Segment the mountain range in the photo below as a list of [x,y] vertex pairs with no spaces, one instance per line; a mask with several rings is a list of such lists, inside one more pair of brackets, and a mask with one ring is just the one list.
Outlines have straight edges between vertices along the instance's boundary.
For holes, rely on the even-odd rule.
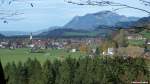
[[[114,30],[119,27],[124,28],[130,28],[134,26],[138,26],[150,23],[150,17],[139,18],[137,17],[127,17],[123,15],[120,15],[110,11],[103,11],[99,12],[90,14],[87,14],[83,16],[77,16],[75,17],[69,22],[65,25],[61,27],[57,26],[51,27],[50,28],[37,31],[33,32],[34,35],[37,36],[57,37],[68,36],[93,36],[105,34],[107,33],[108,34]],[[26,35],[28,35],[32,32],[21,32],[15,31],[13,32],[9,31],[0,32],[0,33],[6,36]]]
[[55,29],[43,32],[40,34],[39,35],[39,36],[50,37],[68,37],[66,36],[72,37],[72,36],[76,37],[81,36],[79,37],[84,37],[104,35],[106,34],[107,35],[111,33],[115,30],[116,27],[125,27],[125,26],[129,27],[129,25],[133,22],[135,22],[139,20],[141,18],[135,17],[128,17],[121,15],[115,13],[110,11],[104,11],[100,12],[91,14],[87,14],[83,16],[77,16],[72,19],[72,20],[62,27],[58,27]]
[[132,26],[137,26],[142,27],[148,25],[150,25],[150,15],[149,17],[145,17],[140,19],[132,24],[134,25]]
[[127,17],[123,15],[120,15],[110,11],[102,11],[100,12],[91,14],[87,14],[83,16],[78,16],[74,17],[71,21],[64,26],[64,28],[80,29],[84,29],[86,30],[93,29],[98,26],[101,25],[109,26],[113,26],[114,27],[118,25],[116,24],[123,22],[127,22],[136,21],[140,19],[141,18],[135,17]]
[[17,31],[0,31],[0,34],[2,34],[6,36],[11,36],[24,35],[29,35],[31,33],[29,32]]

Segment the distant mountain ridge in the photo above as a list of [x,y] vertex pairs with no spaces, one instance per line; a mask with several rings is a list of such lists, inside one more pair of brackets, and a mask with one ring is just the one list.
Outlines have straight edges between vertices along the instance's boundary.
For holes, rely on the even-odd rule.
[[113,27],[103,26],[104,27],[101,26],[100,28],[98,27],[93,30],[88,30],[78,29],[64,28],[60,28],[49,31],[46,31],[36,36],[36,37],[40,37],[44,38],[42,37],[49,38],[47,37],[58,38],[62,38],[60,37],[65,38],[73,38],[80,37],[78,38],[84,37],[82,38],[87,37],[94,37],[105,36],[109,35],[113,32],[117,30]]
[[137,17],[128,17],[121,15],[115,13],[110,11],[103,11],[101,12],[91,14],[87,14],[84,16],[78,16],[74,17],[71,21],[64,26],[64,28],[80,29],[86,29],[84,30],[92,29],[100,25],[112,26],[116,26],[117,24],[118,23],[123,22],[127,22],[136,21],[140,19]]
[[[91,14],[87,14],[84,16],[78,16],[74,17],[71,21],[62,27],[57,26],[51,27],[50,27],[47,29],[40,30],[35,32],[32,32],[33,34],[34,35],[38,37],[38,36],[49,37],[63,37],[76,36],[80,37],[81,36],[85,37],[88,36],[95,36],[105,34],[107,33],[108,34],[115,30],[117,30],[117,28],[130,28],[132,27],[150,23],[150,17],[139,18],[137,17],[128,17],[121,15],[115,13],[110,11],[104,11],[100,12]],[[31,32],[22,32],[18,33],[12,32],[13,33],[6,32],[0,32],[2,34],[7,36],[11,35],[15,35],[13,36],[20,35],[30,35]],[[8,35],[6,34],[8,33]]]
[[30,33],[29,32],[17,31],[0,31],[0,33],[6,36],[11,36],[24,35],[29,35]]
[[145,17],[140,19],[134,23],[134,26],[141,26],[141,27],[146,25],[150,25],[150,15],[149,17]]
[[30,35],[32,33],[33,35],[37,35],[47,31],[49,31],[60,28],[59,26],[52,26],[54,27],[50,27],[46,29],[40,30],[33,32],[29,32],[19,31],[0,31],[0,33],[4,35],[9,37],[10,36],[17,36],[26,35]]
[[[58,28],[60,29],[55,29],[50,31],[44,32],[38,35],[38,36],[51,37],[69,37],[74,36],[72,37],[78,36],[83,36],[87,33],[89,33],[89,31],[83,30],[67,29],[66,27],[66,29],[62,28]],[[81,34],[82,34],[83,35],[81,35]]]
[[50,27],[46,29],[39,30],[31,33],[33,33],[33,35],[37,35],[45,32],[51,31],[55,29],[60,29],[62,27],[58,26],[54,26]]
[[0,38],[4,38],[5,36],[1,34],[0,33]]
[[[115,31],[119,28],[119,29],[122,28],[136,28],[136,26],[141,26],[145,25],[150,24],[150,17],[139,18],[141,19],[134,17],[128,17],[129,19],[130,20],[126,19],[126,17],[124,16],[118,16],[121,17],[125,17],[125,19],[122,20],[122,22],[118,22],[114,25],[113,26],[111,25],[99,25],[95,27],[94,26],[92,30],[87,29],[89,28],[87,26],[85,29],[82,27],[74,27],[70,28],[69,26],[69,28],[64,26],[65,27],[61,27],[50,31],[46,31],[40,34],[42,37],[42,35],[50,37],[62,37],[68,35],[68,37],[72,35],[73,37],[73,35],[76,36],[81,36],[81,38],[84,34],[85,38],[87,36],[91,37],[89,36],[98,36],[103,35],[101,36],[108,34],[110,34]],[[87,22],[87,25],[91,25],[90,21],[88,24]],[[101,14],[99,13],[95,13],[95,15]],[[76,20],[78,20],[78,17],[75,17]],[[78,23],[77,26],[79,26]],[[82,31],[84,32],[79,32]],[[95,33],[92,33],[93,32]]]

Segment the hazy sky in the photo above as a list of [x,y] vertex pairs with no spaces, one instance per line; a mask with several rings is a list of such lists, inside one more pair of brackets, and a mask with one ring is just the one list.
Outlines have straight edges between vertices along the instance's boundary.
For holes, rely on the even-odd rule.
[[[105,10],[112,10],[112,8],[110,7],[89,6],[81,6],[69,4],[65,2],[63,1],[65,0],[23,0],[18,1],[13,3],[9,6],[8,4],[4,4],[0,6],[0,10],[4,10],[9,11],[9,10],[14,11],[18,11],[24,13],[23,15],[20,15],[13,17],[10,18],[15,20],[10,20],[9,19],[8,24],[4,24],[2,19],[1,21],[0,19],[0,31],[35,31],[48,28],[52,26],[63,26],[75,16],[80,16],[84,15],[88,13],[93,13]],[[140,11],[136,11],[131,9],[126,9],[116,12],[122,15],[130,16],[143,17],[147,16],[147,14]],[[118,1],[123,2],[129,5],[142,8],[149,10],[150,10],[150,6],[149,9],[141,5],[138,1],[139,0],[112,0],[117,2]],[[30,5],[31,1],[33,3],[34,7],[31,7]],[[1,14],[0,17],[1,18],[2,18]]]

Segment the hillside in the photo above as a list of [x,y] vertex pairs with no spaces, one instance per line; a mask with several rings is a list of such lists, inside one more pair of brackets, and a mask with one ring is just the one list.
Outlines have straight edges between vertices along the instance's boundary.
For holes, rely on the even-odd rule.
[[78,16],[74,17],[71,21],[64,26],[66,28],[80,29],[84,29],[89,30],[87,29],[92,29],[100,25],[112,26],[116,26],[118,24],[116,23],[125,22],[136,21],[140,18],[134,17],[128,17],[121,15],[115,13],[110,11],[104,11],[100,12],[92,14],[88,14],[84,16]]
[[102,28],[102,26],[98,27],[93,30],[89,30],[91,31],[88,30],[76,29],[71,29],[63,28],[55,29],[50,31],[46,31],[36,36],[39,37],[51,37],[58,38],[63,37],[67,38],[74,37],[72,38],[77,37],[81,37],[79,38],[84,37],[91,37],[104,36],[109,35],[114,31],[116,30],[112,27],[108,27],[106,26]]
[[150,23],[150,17],[145,17],[140,19],[136,22],[135,22],[134,26],[140,26],[138,27],[142,26],[140,27],[144,26],[148,26]]
[[92,36],[92,32],[84,30],[80,30],[70,29],[66,29],[62,28],[64,29],[60,28],[59,29],[55,29],[50,31],[46,31],[38,35],[38,36],[47,37],[76,37],[81,36],[79,37],[86,36]]

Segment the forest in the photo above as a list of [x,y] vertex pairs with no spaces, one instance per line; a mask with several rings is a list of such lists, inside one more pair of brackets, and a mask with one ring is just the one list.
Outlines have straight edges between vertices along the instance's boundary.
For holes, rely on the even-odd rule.
[[33,60],[29,59],[24,63],[21,62],[17,64],[13,63],[8,63],[4,68],[5,77],[7,84],[129,84],[133,82],[144,82],[148,83],[150,80],[149,73],[148,69],[147,62],[144,58],[128,58],[118,57],[119,56],[111,58],[112,57],[98,57],[92,58],[88,57],[79,59],[74,59],[69,57],[62,61],[58,60],[53,61],[47,60],[42,66],[39,61],[35,59]]

